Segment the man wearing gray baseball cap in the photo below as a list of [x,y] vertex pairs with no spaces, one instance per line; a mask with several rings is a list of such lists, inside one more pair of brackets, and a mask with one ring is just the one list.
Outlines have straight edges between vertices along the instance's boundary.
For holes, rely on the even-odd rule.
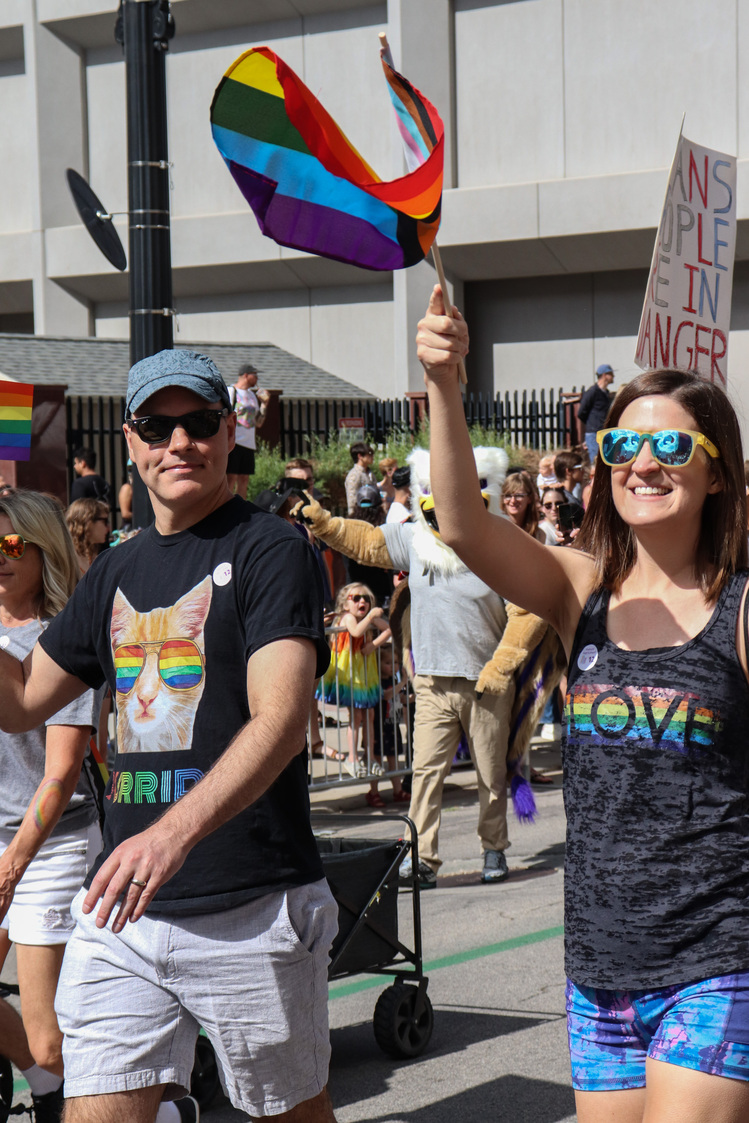
[[153,395],[159,390],[173,386],[181,386],[209,402],[220,402],[227,408],[231,407],[229,392],[221,373],[209,357],[190,350],[164,350],[137,363],[129,371],[126,401],[126,418],[132,416]]
[[50,622],[26,669],[0,650],[0,723],[17,731],[34,726],[89,687],[107,682],[117,699],[117,753],[105,802],[104,848],[72,909],[78,923],[66,951],[56,1008],[64,1036],[66,1123],[154,1123],[160,1103],[183,1096],[189,1087],[196,1037],[201,1025],[214,1045],[226,1090],[234,1106],[254,1117],[270,1115],[290,1123],[335,1123],[326,1089],[328,1065],[327,962],[338,918],[311,832],[304,747],[309,696],[328,662],[319,571],[309,546],[288,524],[231,494],[226,481],[227,456],[234,443],[236,421],[224,380],[209,357],[176,349],[142,360],[129,371],[124,431],[131,457],[150,494],[154,525],[96,561],[61,614]]

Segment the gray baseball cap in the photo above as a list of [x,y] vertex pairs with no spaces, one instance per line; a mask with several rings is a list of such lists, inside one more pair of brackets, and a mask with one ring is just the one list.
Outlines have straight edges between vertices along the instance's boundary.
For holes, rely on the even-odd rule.
[[161,351],[134,364],[129,372],[126,401],[126,417],[132,416],[151,395],[164,388],[176,386],[189,390],[209,402],[220,402],[228,408],[232,408],[228,389],[220,372],[211,359],[204,355],[190,350],[175,349]]

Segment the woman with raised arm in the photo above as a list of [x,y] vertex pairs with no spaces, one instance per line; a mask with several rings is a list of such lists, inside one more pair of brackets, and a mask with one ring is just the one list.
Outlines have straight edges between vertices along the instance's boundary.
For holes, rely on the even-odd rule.
[[442,536],[480,577],[507,598],[546,618],[559,634],[569,658],[564,747],[565,801],[568,824],[565,883],[565,957],[569,1040],[579,1123],[742,1123],[749,1118],[749,780],[745,500],[740,433],[733,409],[721,389],[691,374],[667,370],[639,375],[621,390],[598,437],[599,453],[588,510],[574,550],[544,547],[507,520],[494,517],[485,510],[475,476],[456,370],[469,345],[466,324],[445,315],[440,288],[436,288],[416,339],[430,397],[432,483]]

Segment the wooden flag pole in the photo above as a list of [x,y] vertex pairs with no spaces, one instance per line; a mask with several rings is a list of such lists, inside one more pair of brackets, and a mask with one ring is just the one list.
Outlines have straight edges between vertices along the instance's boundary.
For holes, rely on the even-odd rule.
[[[435,237],[431,247],[431,253],[443,295],[446,315],[452,319],[452,307],[438,244]],[[395,69],[387,37],[384,32],[380,32],[379,37],[382,55],[388,64]],[[464,362],[461,357],[458,366],[458,371],[461,383],[467,385],[467,375]]]
[[[436,240],[432,243],[431,250],[440,285],[442,289],[446,313],[452,320],[452,303],[449,298],[449,293],[443,267],[439,249]],[[461,357],[458,364],[458,371],[461,383],[467,385],[467,375],[464,361]]]

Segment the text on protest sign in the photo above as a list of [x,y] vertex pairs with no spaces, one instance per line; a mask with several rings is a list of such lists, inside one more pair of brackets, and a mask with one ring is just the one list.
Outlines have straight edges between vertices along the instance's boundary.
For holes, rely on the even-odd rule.
[[706,379],[726,384],[732,284],[736,237],[736,158],[698,145],[680,136],[670,176],[654,251],[638,337],[635,363],[644,370],[674,368],[697,371]]

